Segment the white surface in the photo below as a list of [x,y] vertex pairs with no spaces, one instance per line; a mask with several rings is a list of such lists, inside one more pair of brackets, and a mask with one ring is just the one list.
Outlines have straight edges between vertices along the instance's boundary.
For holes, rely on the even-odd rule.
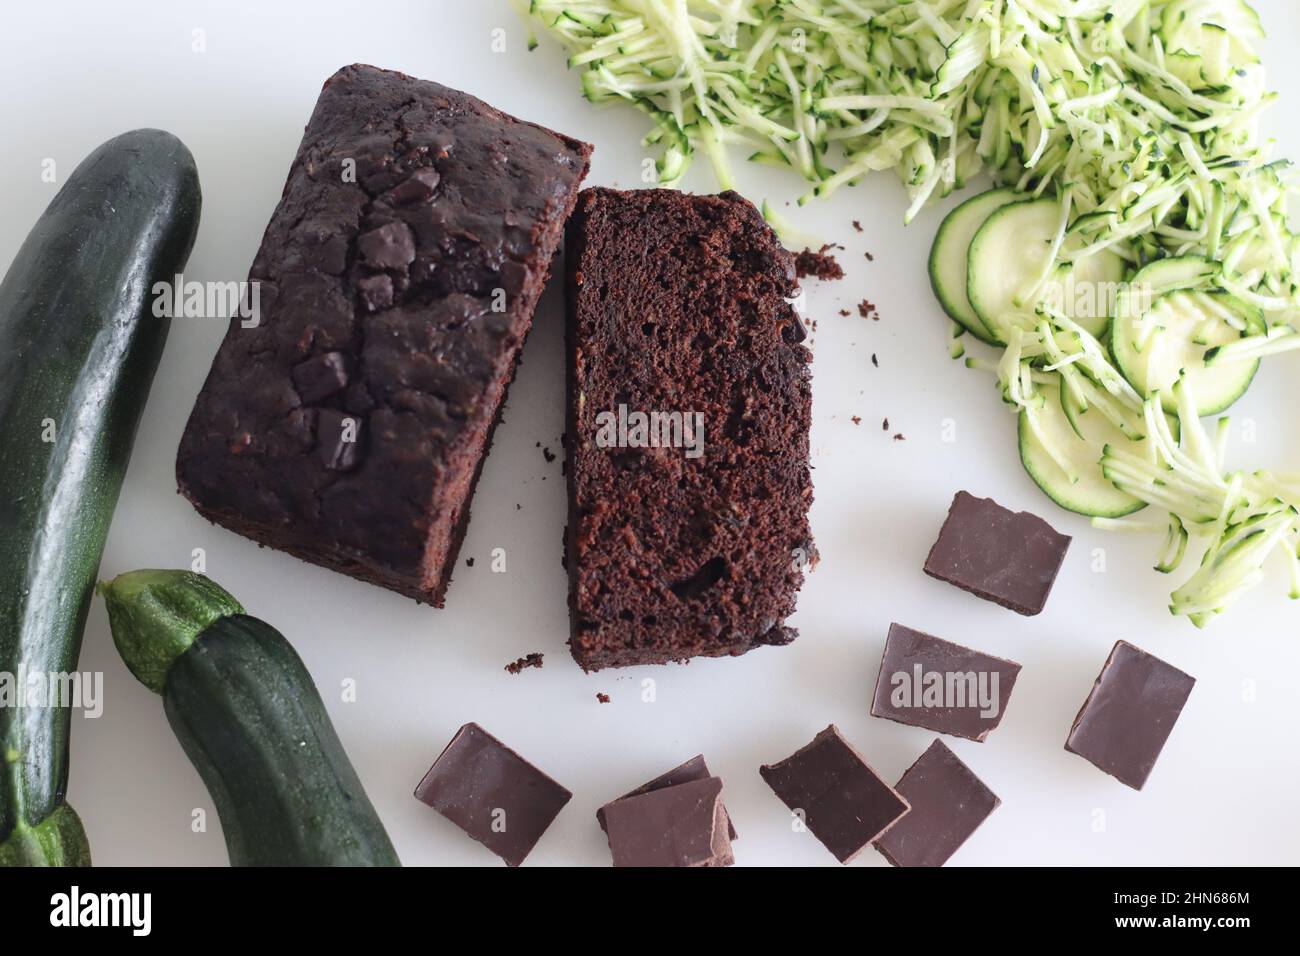
[[[887,779],[895,780],[935,735],[868,716],[869,700],[888,624],[893,619],[1024,664],[1002,727],[983,744],[944,738],[1004,802],[954,859],[954,864],[1293,864],[1300,856],[1300,748],[1296,743],[1300,693],[1300,606],[1288,603],[1281,573],[1204,633],[1166,613],[1169,580],[1151,571],[1158,540],[1106,534],[1057,509],[1033,487],[1018,462],[1013,422],[988,378],[947,359],[948,329],[927,287],[924,259],[942,211],[934,208],[903,229],[904,192],[884,174],[819,206],[785,212],[799,227],[846,245],[847,281],[813,287],[815,532],[823,560],[800,595],[797,643],[735,659],[583,675],[567,656],[566,583],[560,560],[565,493],[559,460],[547,464],[536,442],[558,451],[563,418],[560,288],[549,289],[476,496],[460,567],[441,612],[265,549],[203,521],[175,492],[172,463],[181,431],[225,324],[178,320],[171,332],[102,564],[105,577],[140,566],[189,566],[192,548],[205,548],[211,575],[291,639],[311,669],[368,791],[406,864],[497,864],[496,859],[410,795],[413,787],[460,723],[477,720],[575,793],[528,863],[607,865],[609,856],[593,813],[600,804],[700,751],[725,781],[739,864],[833,864],[812,836],[791,831],[789,814],[756,773],[835,721]],[[390,3],[172,2],[7,4],[1,34],[0,262],[7,263],[57,187],[40,182],[41,160],[55,157],[61,179],[98,143],[133,126],[161,126],[181,136],[197,157],[206,200],[188,279],[244,279],[322,81],[341,65],[361,60],[460,87],[505,110],[595,143],[590,184],[638,186],[644,118],[635,111],[589,107],[553,41],[526,53],[526,29],[503,0]],[[100,864],[224,864],[225,849],[207,794],[166,724],[160,703],[119,663],[98,601],[87,628],[81,668],[106,672],[106,713],[74,722],[71,793]],[[920,568],[954,491],[963,487],[1042,514],[1075,539],[1045,614],[1027,620],[926,577]],[[1198,683],[1144,792],[1133,792],[1061,747],[1072,719],[1116,638],[1130,640],[1198,677]],[[1234,415],[1234,463],[1299,467],[1297,358],[1272,359]],[[1263,0],[1266,62],[1284,103],[1267,115],[1283,155],[1300,155],[1300,63],[1300,14],[1281,0]],[[794,199],[801,183],[769,169],[741,168],[742,186],[752,198]],[[529,651],[545,652],[546,667],[510,677],[502,666]],[[865,295],[880,307],[879,323],[859,319],[853,305]],[[191,833],[191,810],[204,807],[213,819],[207,833]],[[489,552],[506,548],[508,573],[491,573]],[[686,185],[713,191],[702,160]],[[641,703],[642,680],[657,681],[657,703]],[[340,701],[344,679],[357,680],[358,702]],[[505,29],[507,52],[491,53],[492,29]],[[206,30],[207,52],[191,52],[193,29]],[[1093,549],[1105,548],[1107,572],[1091,571]],[[1241,443],[1244,420],[1253,418],[1257,442]],[[941,441],[944,419],[955,421],[957,442]],[[857,865],[883,864],[871,851]]]

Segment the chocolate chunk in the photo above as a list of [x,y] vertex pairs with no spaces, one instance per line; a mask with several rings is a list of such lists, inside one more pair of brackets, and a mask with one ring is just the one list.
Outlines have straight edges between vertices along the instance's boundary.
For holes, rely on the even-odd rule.
[[[711,776],[703,755],[698,755],[617,799],[622,800],[652,792],[657,790],[706,779]],[[607,830],[605,818],[606,806],[597,811],[597,819],[602,830]],[[727,825],[729,839],[734,841],[738,836],[728,816]]]
[[872,715],[981,742],[1000,722],[1020,669],[1020,664],[985,654],[893,622],[889,629],[871,710]]
[[304,403],[314,404],[344,388],[349,383],[345,357],[339,352],[329,352],[314,357],[298,364],[292,370],[291,374],[295,389]]
[[361,420],[333,409],[320,409],[317,425],[317,446],[320,459],[327,468],[337,471],[346,471],[355,467],[360,460]]
[[722,800],[722,781],[715,776],[662,788],[615,801],[604,808],[605,825],[614,867],[674,867],[729,866],[734,862],[727,830],[728,820]]
[[911,805],[911,810],[874,844],[894,867],[941,867],[1000,804],[999,798],[937,738],[899,780],[896,788]]
[[1026,512],[1015,513],[1002,507],[991,499],[978,498],[961,490],[954,497],[945,522],[924,566],[925,573],[1021,614],[1032,616],[1042,611],[1071,540],[1069,536],[1054,531],[1044,520]]
[[755,640],[755,644],[761,646],[785,646],[794,642],[798,636],[798,631],[791,627],[782,625],[775,626],[764,632]]
[[812,742],[781,762],[760,767],[760,774],[782,801],[802,818],[805,825],[841,863],[848,863],[909,811],[909,803],[882,779],[866,761],[843,737],[833,724],[815,736]]
[[322,242],[318,251],[317,267],[321,272],[331,275],[340,275],[346,269],[348,245],[347,238],[339,234],[327,238]]
[[357,239],[357,246],[362,261],[371,268],[398,271],[404,271],[415,258],[415,243],[410,227],[401,222],[391,222],[360,235]]
[[786,341],[797,344],[806,341],[808,337],[808,332],[797,311],[792,310],[790,322],[783,331],[783,336]]
[[385,274],[376,275],[360,278],[355,282],[363,305],[367,310],[373,312],[388,308],[393,302],[393,285],[391,277]]
[[527,270],[522,264],[513,260],[508,259],[502,263],[499,274],[501,286],[507,294],[514,296],[522,292],[527,280]]
[[1065,746],[1066,750],[1081,756],[1135,790],[1142,789],[1195,684],[1194,678],[1161,660],[1124,641],[1117,641],[1087,699],[1075,719]]
[[415,797],[441,814],[505,861],[508,866],[519,866],[573,794],[472,722],[461,727],[416,788]]
[[387,196],[390,203],[398,206],[411,205],[427,201],[432,198],[441,179],[439,172],[434,167],[423,167],[413,172],[410,177],[390,190]]

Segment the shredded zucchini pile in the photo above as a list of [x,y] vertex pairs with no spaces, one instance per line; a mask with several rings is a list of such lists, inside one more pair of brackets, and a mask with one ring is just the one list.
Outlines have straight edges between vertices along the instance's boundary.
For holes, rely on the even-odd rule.
[[1108,346],[1046,303],[1046,291],[1056,271],[1103,248],[1117,253],[1132,270],[1167,256],[1202,255],[1216,264],[1202,288],[1222,290],[1261,312],[1265,326],[1216,351],[1214,362],[1247,361],[1300,346],[1295,327],[1300,305],[1295,279],[1300,245],[1287,223],[1288,164],[1270,161],[1258,118],[1274,98],[1251,42],[1263,36],[1259,16],[1242,0],[515,0],[567,46],[588,100],[626,101],[650,115],[661,183],[676,184],[699,148],[726,189],[732,186],[726,148],[741,145],[754,161],[794,168],[811,184],[802,201],[828,195],[874,170],[894,169],[912,198],[905,219],[982,172],[1026,194],[1053,197],[1060,203],[1059,226],[1043,273],[1021,295],[1001,361],[982,363],[997,372],[1005,399],[1032,416],[1044,384],[1068,390],[1129,434],[1142,433],[1142,455],[1110,446],[1096,450],[1106,477],[1122,490],[1167,513],[1167,520],[1095,519],[1100,527],[1166,530],[1169,545],[1158,569],[1174,571],[1194,536],[1206,545],[1202,564],[1172,595],[1171,610],[1202,625],[1260,580],[1265,558],[1279,551],[1293,567],[1293,597],[1299,596],[1300,476],[1227,473],[1223,456],[1226,423],[1209,439],[1184,381],[1174,410],[1136,392],[1116,369]]

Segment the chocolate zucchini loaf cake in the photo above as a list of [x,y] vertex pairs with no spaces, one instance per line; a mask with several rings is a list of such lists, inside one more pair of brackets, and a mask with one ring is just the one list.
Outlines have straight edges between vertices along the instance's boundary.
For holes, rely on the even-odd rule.
[[743,653],[758,645],[789,643],[797,633],[784,625],[813,552],[807,515],[812,496],[809,462],[810,372],[803,327],[790,301],[798,292],[793,261],[753,205],[735,193],[698,197],[667,190],[617,191],[595,187],[581,193],[567,235],[567,436],[569,509],[566,554],[570,583],[571,651],[584,670]]
[[271,547],[440,606],[469,517],[469,503],[519,351],[590,157],[590,146],[511,117],[464,93],[375,67],[353,64],[326,81],[249,275],[260,305],[251,318],[233,319],[187,425],[176,461],[179,487],[205,517]]

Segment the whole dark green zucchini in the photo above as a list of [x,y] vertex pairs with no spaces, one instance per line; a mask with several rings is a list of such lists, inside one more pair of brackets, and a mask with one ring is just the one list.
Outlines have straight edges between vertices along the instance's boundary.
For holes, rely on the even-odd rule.
[[338,738],[311,677],[288,641],[271,626],[246,614],[234,598],[208,578],[186,571],[132,571],[102,585],[114,641],[128,667],[141,682],[163,696],[166,715],[182,746],[203,779],[220,817],[232,866],[396,866],[401,864]]
[[[152,315],[153,285],[181,271],[195,239],[202,199],[193,156],[177,138],[159,130],[136,130],[104,143],[76,168],[29,235],[0,285],[0,672],[49,675],[73,672],[102,550],[139,421],[166,336],[167,322]],[[0,865],[88,865],[86,837],[77,816],[65,802],[70,713],[65,706],[0,707]]]

